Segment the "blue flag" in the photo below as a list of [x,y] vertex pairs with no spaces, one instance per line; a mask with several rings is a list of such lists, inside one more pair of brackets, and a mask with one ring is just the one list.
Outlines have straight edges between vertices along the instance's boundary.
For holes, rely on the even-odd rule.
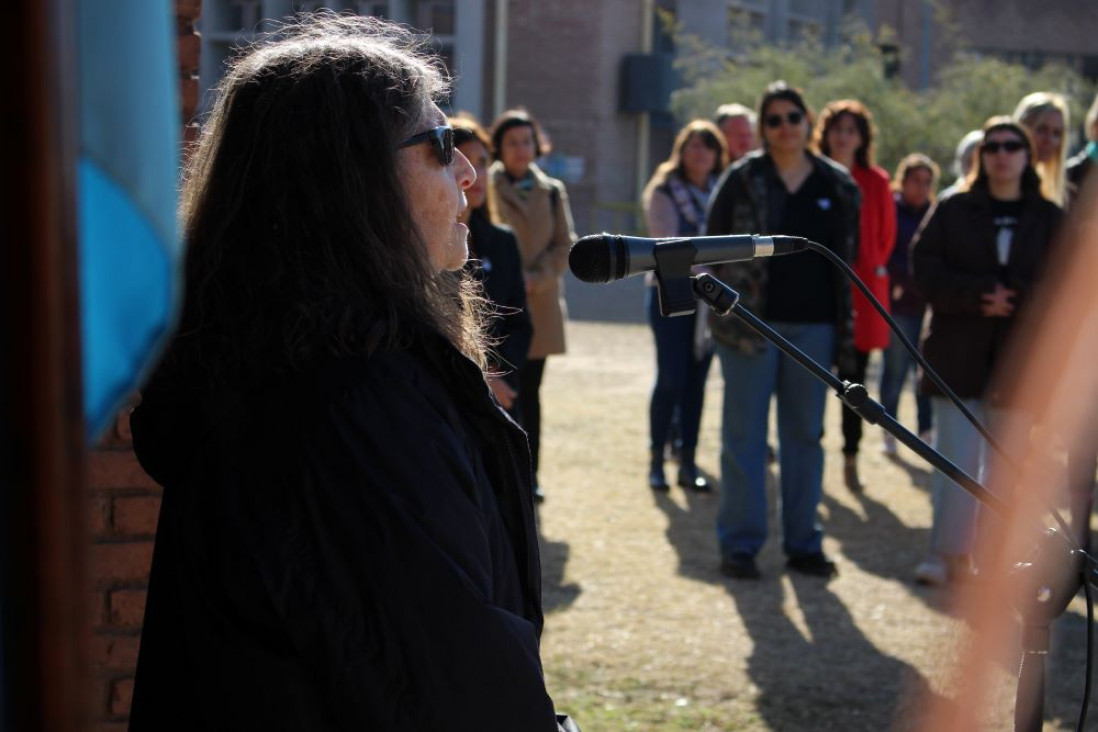
[[177,66],[174,9],[171,0],[78,0],[79,87],[80,142],[77,191],[85,427],[90,441],[108,425],[155,360],[173,325],[180,291],[177,274],[182,248],[177,228],[177,193],[180,151],[179,75]]

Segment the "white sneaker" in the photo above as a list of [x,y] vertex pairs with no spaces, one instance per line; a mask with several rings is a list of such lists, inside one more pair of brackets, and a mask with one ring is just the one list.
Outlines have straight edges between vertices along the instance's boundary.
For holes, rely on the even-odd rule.
[[914,574],[916,583],[931,586],[941,586],[947,583],[948,577],[948,572],[947,567],[943,559],[937,556],[929,556],[922,562],[917,567]]
[[885,456],[893,457],[897,455],[897,443],[895,437],[889,433],[885,433],[883,437],[882,452]]

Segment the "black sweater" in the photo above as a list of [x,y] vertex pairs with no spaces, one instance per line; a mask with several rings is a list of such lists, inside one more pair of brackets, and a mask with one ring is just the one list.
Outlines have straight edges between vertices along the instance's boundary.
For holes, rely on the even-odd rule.
[[538,645],[542,622],[538,552],[525,436],[492,400],[478,368],[440,340],[433,345],[325,363],[240,390],[207,395],[160,375],[131,417],[135,449],[143,466],[164,488],[133,702],[131,730],[559,730],[542,676]]

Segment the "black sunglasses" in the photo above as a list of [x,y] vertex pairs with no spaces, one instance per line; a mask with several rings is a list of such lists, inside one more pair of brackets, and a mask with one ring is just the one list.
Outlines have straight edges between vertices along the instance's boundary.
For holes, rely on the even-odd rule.
[[799,111],[790,111],[784,117],[779,114],[773,114],[765,117],[764,122],[767,127],[772,129],[776,129],[781,126],[783,120],[792,126],[800,124],[804,118],[804,113]]
[[1005,141],[990,141],[983,144],[983,151],[990,154],[996,154],[1002,149],[1009,153],[1015,153],[1027,147],[1023,142],[1016,140],[1007,140]]
[[454,158],[454,129],[448,125],[442,125],[411,136],[399,144],[396,148],[401,149],[430,140],[439,163],[446,166],[452,165]]

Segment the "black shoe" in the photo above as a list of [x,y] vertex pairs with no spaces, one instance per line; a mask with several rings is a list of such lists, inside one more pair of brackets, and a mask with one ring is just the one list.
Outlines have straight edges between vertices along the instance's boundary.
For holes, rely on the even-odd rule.
[[534,502],[537,504],[541,504],[545,501],[546,495],[543,489],[538,485],[534,485],[532,493]]
[[722,575],[736,579],[758,579],[762,576],[758,569],[754,558],[752,555],[741,553],[736,553],[722,559],[720,566],[720,571]]
[[836,564],[819,551],[815,553],[791,555],[788,559],[786,565],[789,569],[807,575],[828,578],[836,576],[838,572]]
[[704,476],[699,474],[695,465],[689,464],[680,467],[678,474],[677,482],[680,487],[687,488],[700,493],[707,493],[711,491],[711,486]]
[[670,488],[665,476],[662,465],[651,467],[648,478],[648,484],[650,489],[657,492],[664,493],[669,492]]

